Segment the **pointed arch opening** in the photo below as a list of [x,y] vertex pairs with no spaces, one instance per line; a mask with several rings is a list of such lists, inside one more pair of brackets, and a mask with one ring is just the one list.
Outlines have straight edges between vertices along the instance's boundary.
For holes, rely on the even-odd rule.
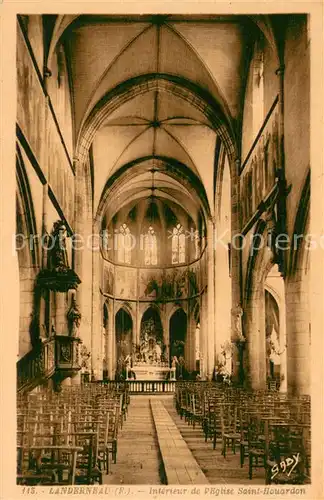
[[163,329],[160,315],[157,309],[150,306],[144,313],[141,320],[140,335],[140,361],[149,364],[158,364],[165,360],[165,346],[163,340]]
[[116,352],[117,366],[119,367],[123,366],[128,356],[131,356],[132,350],[132,344],[133,322],[130,314],[123,308],[120,308],[115,317],[116,346]]
[[266,277],[264,286],[265,294],[265,324],[266,346],[266,371],[268,383],[277,389],[283,391],[287,391],[287,350],[286,327],[286,314],[285,285],[284,280],[279,271],[277,263],[270,270]]
[[179,360],[183,359],[185,362],[185,345],[187,338],[187,316],[183,309],[179,308],[178,310],[173,313],[170,319],[169,325],[170,337],[170,363],[172,360],[175,356]]

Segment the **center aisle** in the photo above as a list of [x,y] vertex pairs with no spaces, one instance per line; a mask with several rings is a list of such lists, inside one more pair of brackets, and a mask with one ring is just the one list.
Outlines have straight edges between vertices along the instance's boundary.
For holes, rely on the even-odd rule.
[[[150,397],[147,395],[136,395],[131,397],[131,401],[129,406],[127,419],[124,423],[122,429],[119,429],[118,442],[117,463],[110,465],[111,474],[103,476],[103,483],[106,484],[163,484],[162,462],[161,461],[157,437],[150,406]],[[172,400],[173,395],[157,398],[163,401],[168,399]]]

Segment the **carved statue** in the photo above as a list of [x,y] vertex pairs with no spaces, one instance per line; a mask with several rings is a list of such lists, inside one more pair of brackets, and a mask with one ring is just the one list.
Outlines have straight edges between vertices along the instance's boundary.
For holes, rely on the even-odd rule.
[[81,364],[81,372],[84,373],[89,373],[89,363],[91,355],[89,351],[87,349],[85,345],[82,345],[80,350]]
[[242,321],[243,311],[240,305],[238,303],[238,306],[234,309],[232,311],[234,327],[235,338],[238,340],[243,341],[245,340],[242,329]]
[[73,293],[72,297],[71,306],[67,314],[67,317],[69,326],[69,330],[70,336],[74,337],[78,336],[77,335],[81,320],[81,314],[77,306],[75,296]]
[[157,342],[155,348],[156,357],[156,361],[159,363],[161,360],[162,351],[160,346]]
[[173,356],[172,361],[172,368],[176,368],[177,363],[178,365],[178,360],[176,356]]
[[62,272],[66,271],[69,267],[66,246],[66,228],[64,222],[60,220],[55,222],[53,228],[52,237],[54,241],[53,247],[51,253],[51,267],[57,271]]

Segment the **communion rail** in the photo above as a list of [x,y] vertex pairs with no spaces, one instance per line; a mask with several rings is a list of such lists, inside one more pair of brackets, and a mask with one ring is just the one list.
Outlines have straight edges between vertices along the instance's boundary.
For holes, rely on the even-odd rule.
[[129,394],[148,393],[174,393],[176,385],[176,381],[169,381],[171,380],[163,381],[154,381],[136,380],[120,381],[103,380],[101,381],[90,382],[107,386],[110,388],[117,388],[126,384],[128,388]]

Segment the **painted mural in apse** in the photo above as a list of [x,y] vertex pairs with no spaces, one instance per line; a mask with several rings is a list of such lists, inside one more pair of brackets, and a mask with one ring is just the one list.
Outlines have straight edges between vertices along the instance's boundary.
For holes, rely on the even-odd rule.
[[115,271],[115,296],[119,298],[132,299],[137,298],[137,270],[132,268],[125,268],[116,266]]

